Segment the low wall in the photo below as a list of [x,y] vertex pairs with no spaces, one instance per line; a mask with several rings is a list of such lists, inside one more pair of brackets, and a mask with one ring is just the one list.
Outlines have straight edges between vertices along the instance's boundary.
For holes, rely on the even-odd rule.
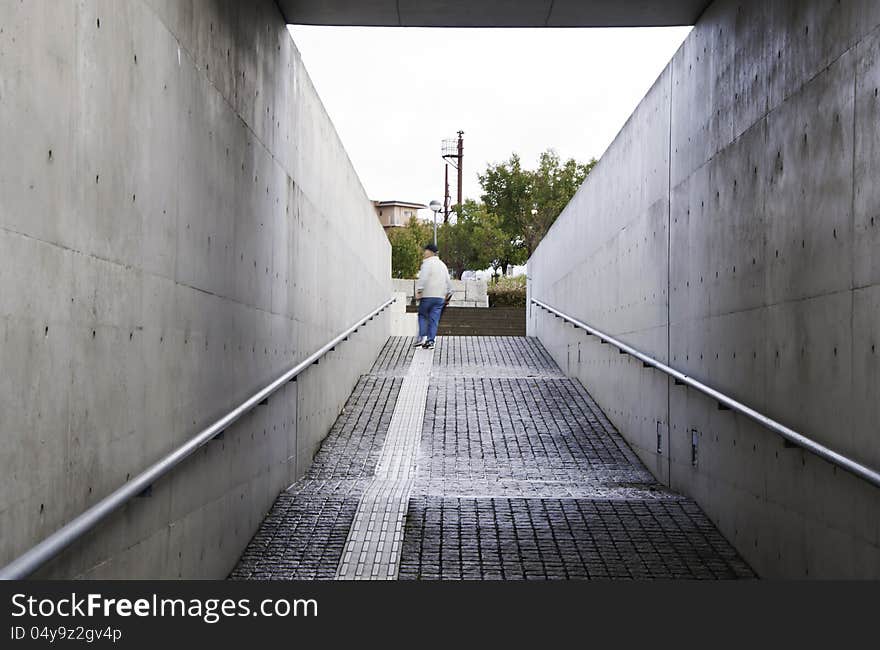
[[[486,281],[468,281],[452,280],[454,294],[449,306],[454,307],[488,308],[489,301]],[[405,294],[408,305],[414,301],[416,280],[408,280],[392,279],[393,291]]]

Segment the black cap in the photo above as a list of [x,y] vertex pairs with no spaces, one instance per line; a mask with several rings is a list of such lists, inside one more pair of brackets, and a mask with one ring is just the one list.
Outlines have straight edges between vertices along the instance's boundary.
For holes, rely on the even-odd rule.
[[434,253],[434,254],[438,254],[439,250],[437,246],[432,243],[430,243],[424,246],[424,250],[428,250]]

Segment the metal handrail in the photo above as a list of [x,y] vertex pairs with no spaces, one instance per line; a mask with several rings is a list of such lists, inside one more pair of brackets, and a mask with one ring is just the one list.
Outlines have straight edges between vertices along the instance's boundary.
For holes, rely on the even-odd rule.
[[159,479],[246,414],[268,399],[273,394],[319,360],[358,329],[390,306],[395,301],[391,299],[369,313],[348,329],[242,403],[173,451],[53,533],[0,570],[0,580],[17,580],[28,576],[98,524],[113,512],[133,498],[145,492]]
[[645,354],[609,335],[563,313],[536,299],[531,299],[532,303],[607,343],[617,347],[621,352],[639,359],[645,367],[652,367],[670,376],[679,384],[686,385],[708,396],[717,402],[721,408],[738,412],[776,433],[791,443],[809,451],[829,462],[880,488],[880,472],[859,463],[793,430],[744,404]]

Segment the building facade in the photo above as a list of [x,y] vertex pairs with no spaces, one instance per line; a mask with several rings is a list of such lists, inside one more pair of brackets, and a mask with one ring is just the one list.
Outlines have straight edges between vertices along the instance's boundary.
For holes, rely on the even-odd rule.
[[422,209],[427,209],[428,206],[416,203],[399,201],[374,201],[375,210],[381,224],[385,228],[402,227],[407,225],[411,218],[418,216],[418,211]]

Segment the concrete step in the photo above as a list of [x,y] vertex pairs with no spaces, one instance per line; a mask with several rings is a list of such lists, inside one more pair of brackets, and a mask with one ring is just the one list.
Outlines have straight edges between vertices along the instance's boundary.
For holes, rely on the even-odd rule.
[[[455,308],[451,307],[444,310],[438,330],[439,336],[526,336],[526,328],[525,307]],[[407,308],[407,312],[417,312],[417,307],[412,306]]]

